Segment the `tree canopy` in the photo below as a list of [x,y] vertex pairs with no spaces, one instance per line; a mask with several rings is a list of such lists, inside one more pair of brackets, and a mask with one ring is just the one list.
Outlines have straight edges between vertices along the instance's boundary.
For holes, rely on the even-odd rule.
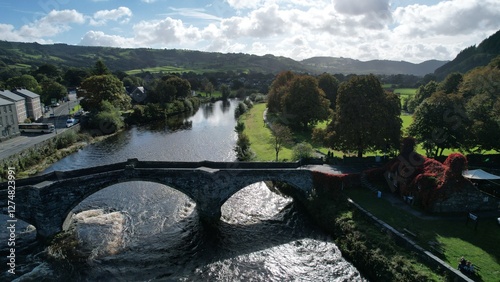
[[278,114],[286,124],[292,127],[306,129],[314,125],[319,121],[328,119],[331,113],[330,108],[330,101],[327,99],[323,90],[319,88],[317,79],[308,75],[298,75],[288,71],[277,75],[270,88],[268,96],[268,106],[269,112]]
[[332,121],[327,129],[327,142],[330,147],[343,151],[353,151],[357,152],[358,157],[362,157],[363,153],[370,151],[385,150],[398,147],[401,134],[401,128],[402,122],[400,118],[400,114],[401,108],[399,99],[396,95],[384,92],[378,79],[373,75],[355,76],[340,85],[337,98],[335,111]]
[[130,106],[131,98],[126,94],[122,83],[119,79],[112,75],[96,75],[88,78],[83,81],[81,86],[82,90],[77,94],[85,99],[81,100],[81,104],[84,108],[94,112],[99,110],[102,101],[106,100],[112,104],[115,107],[122,110],[128,109]]

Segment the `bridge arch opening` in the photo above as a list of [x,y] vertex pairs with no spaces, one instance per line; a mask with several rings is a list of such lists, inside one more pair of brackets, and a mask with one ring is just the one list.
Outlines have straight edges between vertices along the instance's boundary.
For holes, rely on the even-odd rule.
[[[285,194],[280,191],[279,188],[273,185],[278,182],[268,181],[261,181],[245,186],[229,197],[223,204],[221,208],[221,220],[231,224],[252,224],[264,220],[268,220],[278,215],[288,206],[296,200],[293,197]],[[283,184],[283,182],[279,182],[279,184]]]
[[[120,252],[131,245],[136,245],[137,241],[153,236],[167,236],[180,230],[191,230],[193,222],[197,222],[196,203],[190,198],[173,187],[151,181],[131,180],[106,186],[91,194],[72,207],[63,224],[63,230],[69,235],[64,239],[71,240],[79,239],[78,252],[86,256],[101,256],[112,255]],[[60,241],[61,247],[65,243]]]

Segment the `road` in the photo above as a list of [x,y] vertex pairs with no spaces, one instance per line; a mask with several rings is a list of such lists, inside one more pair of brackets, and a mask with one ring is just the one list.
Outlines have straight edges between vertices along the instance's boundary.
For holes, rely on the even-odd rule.
[[[54,108],[50,108],[49,112],[44,113],[44,116],[41,122],[54,124],[56,129],[53,133],[38,134],[36,133],[23,133],[19,136],[0,143],[0,159],[4,159],[12,155],[22,151],[57,135],[62,133],[67,130],[66,125],[66,121],[69,115],[69,111],[78,104],[78,102],[75,94],[69,94],[69,102],[64,102],[59,106]],[[54,113],[54,117],[50,118],[50,114]]]

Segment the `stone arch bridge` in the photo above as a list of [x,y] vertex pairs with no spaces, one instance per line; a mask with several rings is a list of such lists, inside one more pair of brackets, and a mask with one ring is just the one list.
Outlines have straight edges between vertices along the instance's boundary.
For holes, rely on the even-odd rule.
[[[248,185],[263,181],[277,181],[289,184],[293,187],[292,191],[294,197],[304,201],[313,190],[312,170],[302,169],[300,163],[216,162],[175,162],[141,161],[132,158],[125,162],[95,167],[62,172],[58,171],[39,176],[16,180],[15,197],[15,217],[35,226],[37,230],[38,237],[42,239],[49,238],[63,230],[64,223],[73,208],[93,193],[110,186],[119,183],[133,181],[143,181],[159,183],[180,191],[195,201],[199,217],[204,222],[213,223],[220,219],[222,205],[234,194]],[[8,199],[8,183],[0,183],[0,203],[3,213],[7,213]]]

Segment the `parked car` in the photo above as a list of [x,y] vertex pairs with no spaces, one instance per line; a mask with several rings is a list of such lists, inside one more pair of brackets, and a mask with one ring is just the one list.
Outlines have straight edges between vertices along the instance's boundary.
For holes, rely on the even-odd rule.
[[50,106],[55,107],[61,106],[60,105],[60,103],[55,103]]
[[68,127],[68,128],[72,126],[76,123],[75,120],[76,119],[70,118],[68,119],[67,119],[66,123],[66,127]]

